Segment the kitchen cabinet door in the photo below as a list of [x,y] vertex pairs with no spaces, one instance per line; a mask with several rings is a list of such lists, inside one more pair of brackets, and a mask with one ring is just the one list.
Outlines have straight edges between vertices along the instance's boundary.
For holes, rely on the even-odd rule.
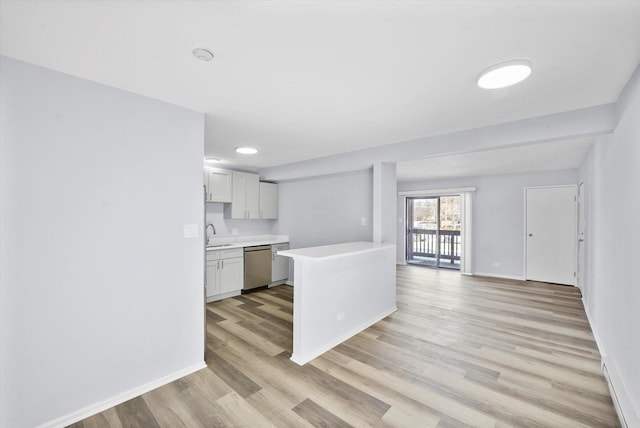
[[236,258],[224,259],[220,261],[221,265],[220,272],[219,270],[220,289],[219,293],[223,294],[229,292],[241,290],[243,288],[244,278],[244,257],[238,257]]
[[288,242],[283,244],[276,244],[272,245],[272,278],[271,283],[275,282],[287,280],[289,275],[289,258],[287,257],[276,255],[277,251],[281,251],[285,250],[289,248]]
[[236,219],[254,219],[259,218],[259,176],[255,174],[237,172],[233,172],[232,185],[233,190],[232,195],[231,218]]
[[255,174],[247,174],[246,179],[246,200],[247,218],[252,219],[256,219],[260,218],[259,195],[259,176]]
[[209,196],[209,202],[221,202],[225,203],[232,202],[232,175],[231,171],[210,169],[208,174]]
[[260,218],[269,219],[278,219],[278,188],[277,184],[264,182],[260,182],[260,193],[259,197],[260,203]]
[[207,292],[207,301],[209,301],[209,298],[214,296],[220,294],[219,279],[219,271],[218,273],[219,260],[211,260],[207,257],[206,266],[206,278],[207,282],[206,286]]
[[233,172],[232,187],[231,217],[234,219],[242,219],[246,218],[246,180],[245,176],[246,174],[238,172]]

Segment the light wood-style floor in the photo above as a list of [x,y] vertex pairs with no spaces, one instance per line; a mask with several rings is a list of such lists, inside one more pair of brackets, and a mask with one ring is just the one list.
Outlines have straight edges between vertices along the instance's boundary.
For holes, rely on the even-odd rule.
[[548,284],[463,276],[456,272],[399,265],[397,273],[398,311],[301,368],[289,360],[292,344],[292,288],[283,286],[209,304],[207,368],[73,425],[77,427],[302,427],[306,426],[353,427],[615,427],[619,425],[604,378],[600,371],[599,355],[576,288]]

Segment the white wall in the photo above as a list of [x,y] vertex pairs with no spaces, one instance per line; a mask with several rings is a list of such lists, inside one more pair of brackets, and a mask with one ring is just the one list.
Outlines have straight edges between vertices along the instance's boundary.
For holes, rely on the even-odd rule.
[[[225,204],[221,203],[206,203],[206,217],[207,223],[213,224],[216,229],[216,236],[232,235],[233,229],[237,229],[239,235],[247,235],[270,234],[275,223],[275,220],[255,219],[248,220],[244,219],[235,219],[225,218],[224,213],[224,208]],[[208,235],[212,236],[211,231]]]
[[[290,234],[290,248],[299,248],[355,241],[372,241],[372,170],[362,170],[353,172],[284,182],[279,183],[279,218],[274,227],[274,233]],[[361,217],[366,217],[366,226],[361,225]]]
[[[1,371],[0,425],[4,427],[31,427],[64,417],[140,386],[203,364],[203,273],[202,234],[203,212],[202,189],[203,115],[188,110],[0,56],[1,202],[0,209]],[[201,238],[183,239],[183,224],[198,224]]]
[[[473,257],[472,272],[504,277],[524,278],[524,187],[572,184],[577,184],[577,170],[544,171],[543,172],[488,176],[421,182],[406,182],[398,184],[398,191],[404,191],[477,187],[473,197],[473,219],[472,223]],[[398,227],[398,263],[404,262],[405,198],[399,196],[397,205]],[[499,263],[497,267],[492,264]]]
[[585,265],[583,294],[585,303],[593,329],[597,336],[603,353],[619,372],[624,391],[617,391],[629,397],[638,419],[640,413],[640,284],[636,268],[640,257],[640,230],[637,226],[640,204],[640,67],[629,82],[618,103],[620,121],[612,135],[599,138],[580,169],[580,179],[584,182],[585,200]]

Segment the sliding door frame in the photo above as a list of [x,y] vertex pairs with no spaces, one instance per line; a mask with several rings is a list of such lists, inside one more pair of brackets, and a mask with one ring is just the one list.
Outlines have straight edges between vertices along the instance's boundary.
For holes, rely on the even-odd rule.
[[476,190],[476,187],[467,187],[463,188],[437,189],[432,189],[409,191],[402,191],[397,194],[403,198],[404,209],[403,226],[403,257],[405,264],[407,259],[407,198],[412,198],[443,196],[460,196],[461,224],[461,254],[460,273],[470,275],[473,273],[473,232],[472,228],[473,222],[473,196]]

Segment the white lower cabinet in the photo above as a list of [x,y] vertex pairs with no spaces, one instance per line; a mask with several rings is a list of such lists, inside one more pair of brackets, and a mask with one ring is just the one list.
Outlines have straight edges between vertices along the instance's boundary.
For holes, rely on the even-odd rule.
[[281,283],[285,282],[288,278],[289,274],[289,258],[287,257],[277,255],[277,251],[283,251],[289,249],[289,243],[282,243],[278,244],[272,244],[272,283]]
[[206,265],[207,279],[207,302],[218,300],[240,294],[244,283],[244,257],[243,248],[236,248],[232,249],[207,251]]
[[220,293],[223,294],[235,291],[239,291],[243,289],[244,275],[244,257],[236,257],[228,259],[221,259],[221,268],[219,273],[220,279]]
[[219,294],[219,284],[218,275],[219,259],[210,260],[210,252],[207,253],[206,270],[206,279],[207,301],[212,297]]

